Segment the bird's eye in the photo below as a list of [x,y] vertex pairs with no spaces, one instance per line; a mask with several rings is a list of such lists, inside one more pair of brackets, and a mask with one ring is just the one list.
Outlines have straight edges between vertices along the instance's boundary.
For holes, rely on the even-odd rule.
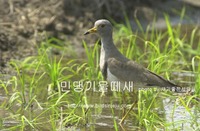
[[103,25],[102,23],[101,28],[105,27],[104,23]]

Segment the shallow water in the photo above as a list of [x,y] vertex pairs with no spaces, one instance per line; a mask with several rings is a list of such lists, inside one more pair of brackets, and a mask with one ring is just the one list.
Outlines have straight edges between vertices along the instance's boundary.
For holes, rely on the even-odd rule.
[[[102,131],[109,130],[115,130],[114,126],[114,122],[119,123],[123,115],[123,107],[127,111],[130,107],[134,100],[132,96],[126,96],[126,100],[123,104],[121,97],[117,97],[111,93],[106,93],[102,96],[101,92],[93,93],[88,91],[87,95],[88,105],[80,105],[80,108],[83,107],[87,108],[89,106],[89,112],[86,125],[75,126],[73,125],[67,125],[63,130],[67,129],[68,130],[79,130],[83,131],[94,130]],[[158,93],[158,97],[156,98],[154,106],[151,109],[152,112],[156,114],[162,119],[164,120],[164,123],[169,123],[169,126],[167,126],[167,129],[178,130],[183,130],[181,131],[200,129],[199,122],[200,124],[200,115],[199,104],[193,104],[187,101],[185,103],[189,105],[184,108],[182,100],[188,97],[186,93],[178,93],[173,92],[167,93],[163,95],[163,91],[160,90],[160,93]],[[17,103],[11,110],[6,106],[10,97],[11,97],[11,93],[9,91],[9,95],[4,95],[6,94],[3,88],[0,86],[0,130],[15,126],[20,126],[18,121],[11,115],[15,114],[14,112],[18,110],[21,105]],[[173,80],[185,88],[185,92],[192,89],[194,92],[195,76],[197,75],[192,72],[188,71],[189,72],[170,72],[173,76]],[[140,126],[138,120],[132,115],[138,113],[138,108],[134,107],[129,116],[122,125],[117,124],[118,130],[126,130],[130,131],[135,130],[145,130],[145,128]],[[36,115],[44,111],[36,106],[33,111],[32,109],[25,112],[31,114]],[[42,101],[44,105],[47,100],[48,92],[41,92],[41,96],[38,99]],[[42,125],[38,130],[49,130],[48,126],[52,123],[48,123],[50,124]],[[11,75],[5,74],[4,76],[0,76],[1,80],[11,79]],[[68,105],[63,105],[68,107],[73,108],[77,104],[73,103]],[[151,99],[149,95],[149,101],[147,96],[146,104],[148,105],[151,102],[152,98]],[[181,66],[182,63],[177,62],[177,66]],[[165,130],[164,125],[159,130]],[[33,129],[29,127],[24,129],[28,130]],[[196,65],[197,68],[200,65]],[[11,87],[11,82],[9,87]],[[9,90],[12,91],[12,89]]]
[[[101,97],[101,93],[88,93],[87,97],[88,101],[88,105],[79,105],[81,106],[90,107],[89,111],[91,116],[89,116],[87,124],[83,126],[77,127],[71,126],[67,126],[66,129],[72,130],[70,129],[76,130],[87,131],[88,129],[93,130],[103,131],[106,130],[115,130],[113,124],[114,124],[114,120],[118,123],[119,123],[122,117],[122,111],[123,107],[127,109],[130,108],[132,99],[131,97],[125,98],[129,100],[129,104],[124,104],[119,102],[121,98],[114,97],[113,95],[108,93]],[[174,125],[172,124],[168,129],[192,130],[197,128],[197,123],[200,123],[200,110],[198,109],[199,105],[192,105],[188,110],[190,111],[187,111],[185,107],[184,107],[179,103],[181,103],[178,97],[183,98],[185,94],[179,94],[173,93],[173,94],[172,98],[168,97],[162,96],[162,91],[160,95],[159,93],[159,99],[156,100],[157,105],[151,110],[156,110],[153,112],[155,112],[160,116],[162,116],[166,123],[174,123]],[[138,125],[138,121],[133,119],[132,117],[128,117],[122,125],[118,125],[119,130],[127,130],[131,131],[138,130],[143,130],[145,129],[139,126]],[[12,119],[9,119],[10,115],[11,115],[9,110],[4,108],[0,108],[0,114],[1,118],[7,118],[6,120],[1,121],[2,127],[6,128],[7,127],[17,126],[20,123]],[[8,102],[8,96],[7,96],[2,93],[0,95],[0,103],[6,103],[7,100]],[[74,108],[75,104],[69,104],[68,107]],[[34,109],[35,114],[37,114],[37,110],[38,110],[38,112],[42,111],[39,109]],[[136,112],[137,114],[138,109],[135,107],[132,112]],[[42,130],[48,130],[44,126]],[[0,92],[3,92],[2,88]],[[31,128],[27,128],[28,131]],[[114,115],[112,112],[113,109]],[[18,106],[20,105],[16,105],[16,107]],[[13,111],[15,110],[14,108]]]
[[[127,102],[123,102],[121,97],[118,97],[121,95],[115,95],[111,92],[107,92],[103,95],[99,92],[88,91],[87,95],[88,105],[80,105],[80,108],[84,107],[85,108],[89,108],[89,112],[86,125],[75,126],[71,125],[67,125],[64,129],[71,130],[82,130],[80,131],[95,130],[101,131],[110,130],[115,130],[114,125],[114,121],[118,124],[124,115],[123,110],[125,107],[126,111],[130,108],[134,100],[132,96],[128,93],[129,95],[125,98]],[[199,129],[200,117],[199,119],[200,114],[199,105],[192,105],[190,102],[189,105],[190,105],[188,109],[184,107],[181,103],[180,99],[184,99],[187,95],[184,93],[179,93],[171,92],[169,96],[166,96],[162,89],[158,90],[158,97],[157,97],[154,105],[151,109],[152,112],[156,114],[162,119],[164,120],[164,123],[169,123],[170,126],[167,127],[167,129],[189,130]],[[0,88],[0,101],[1,105],[0,110],[0,129],[5,129],[10,127],[19,126],[19,122],[14,119],[11,116],[15,114],[14,112],[18,110],[22,106],[18,103],[10,109],[6,105],[11,97],[11,93],[9,93],[13,90],[11,87],[13,83],[11,81],[8,85],[9,95],[4,95],[6,94],[3,88]],[[179,84],[185,87],[185,91],[190,90],[194,91],[195,78],[196,74],[189,72],[172,72],[173,76],[171,79],[175,80]],[[122,125],[117,124],[118,130],[126,130],[130,131],[139,130],[145,130],[144,127],[139,126],[139,122],[132,114],[138,114],[138,108],[134,107],[130,114]],[[40,114],[43,110],[34,105],[34,109],[27,110],[25,114],[31,113],[29,114],[35,115]],[[48,96],[48,92],[43,92],[39,99],[45,103]],[[40,126],[39,130],[49,130],[48,123],[44,126]],[[73,108],[77,105],[72,103],[68,105],[63,105],[68,107]],[[152,98],[149,97],[149,101],[147,97],[147,104],[151,103]],[[12,78],[7,73],[5,78]],[[158,128],[162,130],[165,130],[163,126]],[[28,127],[24,130],[29,130],[33,128]],[[41,105],[44,103],[40,103]]]

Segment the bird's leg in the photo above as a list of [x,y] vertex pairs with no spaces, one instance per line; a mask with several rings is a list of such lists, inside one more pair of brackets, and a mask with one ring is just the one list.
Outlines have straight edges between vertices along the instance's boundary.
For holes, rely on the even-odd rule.
[[124,121],[130,112],[137,103],[137,101],[134,101],[130,108],[127,112],[123,117],[119,123],[120,125],[124,123]]
[[125,84],[121,82],[119,88],[120,91],[122,91],[122,103],[121,101],[122,107],[122,115],[123,117],[126,113],[126,105],[125,107],[126,101],[126,91],[123,90],[123,89],[125,85]]
[[[138,99],[137,97],[138,95],[138,91],[133,90],[135,91],[133,92],[134,98],[133,96],[134,101],[130,108],[126,113],[125,111],[125,107],[123,107],[123,116],[120,122],[119,123],[120,125],[124,123],[124,121],[127,117],[130,112],[134,107],[137,103]],[[125,102],[125,96],[123,92],[123,99],[124,97],[123,101]]]
[[122,92],[122,106],[123,104],[122,111],[122,116],[124,116],[126,112],[126,107],[124,105],[126,101],[125,96],[125,92]]

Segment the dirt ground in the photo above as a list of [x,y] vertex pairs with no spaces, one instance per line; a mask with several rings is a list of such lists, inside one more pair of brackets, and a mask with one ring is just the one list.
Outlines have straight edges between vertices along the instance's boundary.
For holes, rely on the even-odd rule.
[[0,69],[0,73],[3,73],[3,70],[9,66],[8,61],[11,59],[22,59],[28,56],[36,55],[37,51],[36,49],[37,45],[39,45],[41,41],[51,37],[55,37],[64,41],[68,41],[79,49],[83,47],[81,45],[82,39],[90,39],[88,38],[84,38],[83,34],[88,28],[93,26],[93,22],[98,19],[103,18],[111,18],[116,21],[121,23],[125,23],[124,14],[126,13],[133,27],[133,29],[137,29],[137,26],[134,21],[134,18],[138,18],[144,27],[153,21],[154,16],[156,16],[158,23],[158,27],[160,27],[160,19],[163,19],[163,11],[169,14],[171,18],[179,18],[179,14],[183,7],[186,7],[186,16],[192,17],[190,20],[186,19],[185,22],[190,24],[191,23],[199,23],[200,9],[198,0],[194,4],[194,1],[186,0],[135,0],[137,1],[120,0],[51,0],[0,0]]

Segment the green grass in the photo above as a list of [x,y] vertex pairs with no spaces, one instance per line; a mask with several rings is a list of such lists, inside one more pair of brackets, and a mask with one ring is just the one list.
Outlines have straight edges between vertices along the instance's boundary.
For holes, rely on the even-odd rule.
[[[10,63],[17,73],[6,81],[0,80],[0,89],[5,94],[6,98],[0,106],[3,111],[9,113],[4,117],[0,118],[0,129],[17,130],[57,130],[87,128],[94,131],[96,126],[91,124],[96,122],[94,115],[99,116],[104,113],[104,110],[110,112],[111,120],[114,124],[113,130],[120,130],[121,127],[117,124],[122,116],[122,109],[111,108],[107,110],[100,107],[96,108],[90,107],[90,105],[112,103],[109,105],[132,104],[133,98],[137,97],[138,101],[134,109],[128,116],[128,121],[135,124],[133,125],[140,129],[151,130],[181,130],[181,125],[190,122],[194,130],[198,130],[200,128],[198,115],[200,110],[198,108],[199,102],[193,98],[200,97],[200,52],[199,30],[198,27],[190,27],[192,32],[186,32],[182,31],[183,26],[172,27],[170,23],[169,17],[165,15],[167,29],[161,31],[148,27],[145,31],[137,20],[139,30],[133,33],[127,18],[126,26],[115,23],[114,38],[116,44],[120,51],[127,57],[138,62],[154,72],[159,74],[168,79],[184,87],[193,86],[195,90],[194,95],[175,95],[169,91],[159,91],[154,88],[146,90],[140,90],[136,96],[128,92],[124,93],[108,93],[103,91],[95,92],[92,87],[97,87],[96,90],[99,90],[98,82],[104,80],[99,70],[99,48],[98,41],[92,48],[84,41],[82,42],[86,55],[86,59],[78,59],[70,43],[65,43],[54,38],[46,40],[39,45],[38,50],[38,55],[34,56],[28,57],[22,61],[11,61]],[[167,121],[163,101],[166,97],[172,100],[173,109],[171,109],[171,122]],[[175,120],[174,115],[179,106],[183,107],[185,111],[189,114],[190,120],[181,119]],[[187,72],[194,74],[194,78],[187,78],[179,76],[179,74]],[[18,123],[7,126],[3,123],[7,121],[13,121]],[[60,55],[56,55],[52,53],[53,48],[59,50]],[[194,80],[192,84],[184,84],[185,80]],[[71,53],[71,57],[66,57],[67,52]],[[62,82],[69,85],[63,88]],[[81,88],[79,92],[76,90],[79,85]],[[180,21],[182,20],[184,10],[183,10]],[[122,100],[125,95],[126,103]],[[194,109],[191,107],[192,103],[195,107]],[[87,83],[88,81],[92,81],[94,83]],[[125,128],[129,129],[125,123]],[[89,91],[88,84],[91,86]],[[179,101],[178,105],[175,101]],[[189,83],[190,81],[185,81]]]

